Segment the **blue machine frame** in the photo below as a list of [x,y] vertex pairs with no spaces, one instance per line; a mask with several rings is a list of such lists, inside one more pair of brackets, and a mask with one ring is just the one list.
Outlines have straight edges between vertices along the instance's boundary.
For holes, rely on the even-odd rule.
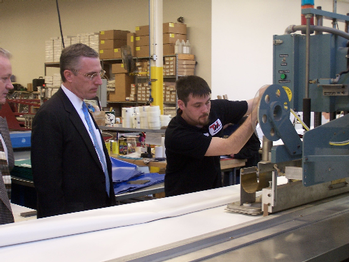
[[[349,114],[305,132],[302,142],[289,119],[290,109],[297,111],[303,111],[303,98],[309,98],[311,102],[311,112],[328,112],[349,111],[349,55],[348,44],[349,34],[322,34],[310,35],[309,31],[323,30],[308,24],[303,30],[308,30],[306,35],[296,34],[274,35],[273,65],[274,71],[273,80],[274,84],[266,90],[260,102],[259,115],[259,123],[264,134],[270,141],[275,141],[281,138],[285,145],[279,146],[274,146],[271,151],[271,163],[279,163],[302,159],[303,179],[304,186],[309,186],[339,179],[349,177]],[[338,21],[344,21],[348,27],[349,17],[315,9],[303,9],[302,14],[320,15],[326,18]]]

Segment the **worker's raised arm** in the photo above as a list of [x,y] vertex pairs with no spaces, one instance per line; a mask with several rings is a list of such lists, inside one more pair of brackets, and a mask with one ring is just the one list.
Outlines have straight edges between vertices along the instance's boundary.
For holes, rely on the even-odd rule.
[[248,100],[248,109],[247,111],[249,116],[243,124],[233,133],[227,138],[213,137],[211,141],[210,145],[206,152],[205,156],[213,156],[228,155],[237,154],[250,138],[254,131],[258,120],[257,115],[260,98],[261,98],[268,85],[266,85],[259,89],[259,95],[254,98],[255,99]]
[[212,156],[229,155],[238,153],[241,149],[246,143],[249,139],[253,133],[255,129],[257,118],[257,110],[254,110],[249,116],[243,124],[233,133],[227,138],[213,137],[210,144],[209,148],[206,152],[205,156]]

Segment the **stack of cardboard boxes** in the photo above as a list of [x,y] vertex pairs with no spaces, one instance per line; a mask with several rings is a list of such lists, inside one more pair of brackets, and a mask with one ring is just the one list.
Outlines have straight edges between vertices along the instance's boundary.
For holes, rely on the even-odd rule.
[[164,23],[163,26],[163,54],[164,56],[169,55],[174,55],[175,53],[175,44],[178,39],[180,42],[184,41],[184,43],[187,39],[186,34],[187,36],[187,29],[186,24],[178,23]]
[[[125,30],[107,30],[105,31],[100,31],[99,36],[99,55],[101,60],[106,59],[122,59],[122,54],[121,47],[131,44],[127,41],[131,38],[132,32]],[[128,75],[128,73],[125,69],[123,63],[118,63],[116,64],[112,64],[112,72],[115,76],[115,92],[109,92],[109,96],[108,100],[114,102],[125,101],[129,100],[131,85],[134,81],[134,77]]]
[[179,54],[178,57],[178,63],[177,67],[178,69],[177,74],[178,76],[193,75],[195,74],[195,67],[196,63],[194,55],[188,54]]
[[121,58],[121,47],[127,45],[127,36],[130,31],[122,30],[107,30],[105,31],[100,31],[99,34],[99,55],[101,60],[106,59],[117,59]]
[[136,94],[137,90],[136,89],[136,85],[132,83],[131,86],[130,92],[129,101],[137,101],[137,97]]
[[[187,30],[186,24],[178,23],[163,23],[163,56],[170,55],[175,55],[175,44],[177,40],[183,41],[181,40],[187,41],[186,32],[186,28]],[[150,57],[149,50],[149,25],[144,26],[137,26],[135,33],[136,57]]]
[[[163,74],[165,76],[173,76],[177,74],[178,76],[193,75],[195,74],[195,67],[196,65],[195,56],[191,54],[178,54],[178,66],[176,63],[176,58],[174,57],[164,57]],[[175,71],[178,69],[178,72]]]
[[49,40],[46,40],[45,43],[45,63],[54,62],[54,43],[53,39]]
[[115,76],[115,91],[113,92],[109,92],[109,101],[116,102],[129,101],[130,99],[131,90],[131,86],[134,82],[134,77],[129,75],[125,69],[123,64],[122,63],[118,63],[116,64],[112,64],[112,72]]
[[98,52],[99,38],[99,33],[81,33],[83,34],[78,34],[74,36],[65,36],[63,37],[63,41],[61,37],[51,37],[50,40],[46,40],[45,43],[45,63],[59,63],[60,61],[60,57],[63,47],[63,43],[64,41],[64,47],[67,47],[73,44],[80,43],[86,44],[87,45]]
[[145,102],[149,100],[150,94],[150,88],[148,83],[138,83],[137,86],[137,101],[140,102]]
[[163,82],[163,102],[166,103],[175,103],[176,101],[176,94],[175,83],[173,82]]
[[144,25],[146,26],[137,26],[135,30],[135,52],[137,57],[149,57],[149,45],[150,41],[149,34],[149,25]]
[[150,64],[149,60],[145,60],[143,61],[138,61],[135,63],[137,71],[136,75],[139,76],[144,76],[142,77],[149,76],[150,72]]
[[130,32],[130,33],[127,34],[127,46],[129,46],[130,47],[132,56],[136,56],[135,50],[136,48],[135,36],[136,37],[135,33]]
[[[132,56],[140,58],[147,58],[150,56],[149,49],[149,25],[137,26],[135,33],[122,30],[116,30],[100,31],[99,38],[100,59],[118,59],[122,58],[121,53],[121,47],[125,45],[129,46]],[[187,29],[186,24],[178,23],[163,23],[163,54],[165,57],[164,69],[163,71],[165,76],[186,75],[194,75],[195,63],[194,55],[186,54],[178,54],[178,65],[176,65],[176,57],[167,57],[175,54],[175,45],[177,40],[182,41],[187,41],[186,37]],[[150,95],[150,89],[147,83],[138,83],[136,86],[134,76],[130,76],[124,68],[122,63],[112,64],[112,72],[115,76],[115,91],[109,93],[109,101],[114,102],[131,101],[146,102]],[[144,60],[140,59],[136,64],[136,76],[149,76],[149,60]],[[176,93],[173,84],[164,86],[164,102],[171,103],[175,103]]]

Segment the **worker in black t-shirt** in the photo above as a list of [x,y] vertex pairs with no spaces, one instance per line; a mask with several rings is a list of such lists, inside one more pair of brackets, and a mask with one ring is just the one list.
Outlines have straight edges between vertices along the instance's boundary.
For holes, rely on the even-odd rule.
[[[254,132],[257,121],[257,111],[259,99],[267,87],[261,88],[257,98],[246,101],[232,101],[221,99],[211,100],[211,90],[206,81],[198,76],[187,76],[179,79],[176,83],[176,88],[178,99],[178,111],[176,116],[170,121],[165,134],[165,142],[167,165],[165,179],[165,192],[166,196],[171,196],[204,190],[220,187],[222,184],[221,178],[220,161],[220,155],[230,155],[238,153]],[[223,126],[229,123],[238,123],[245,115],[249,115],[246,121],[231,135],[227,138],[223,138]]]

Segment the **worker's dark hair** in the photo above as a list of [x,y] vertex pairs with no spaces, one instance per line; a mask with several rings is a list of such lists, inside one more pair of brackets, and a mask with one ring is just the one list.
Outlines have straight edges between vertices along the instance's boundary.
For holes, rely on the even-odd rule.
[[99,58],[98,54],[95,50],[90,47],[86,45],[81,43],[77,43],[69,46],[63,49],[63,50],[60,57],[60,72],[62,80],[64,83],[66,80],[64,74],[65,69],[66,70],[70,70],[75,74],[77,74],[77,72],[80,68],[80,58],[82,57]]
[[209,86],[205,80],[200,77],[192,75],[190,76],[181,77],[176,83],[176,88],[178,99],[181,100],[187,105],[189,95],[192,94],[193,97],[199,96],[200,97],[206,96],[211,94],[211,90]]
[[10,59],[11,57],[11,56],[10,52],[5,49],[4,49],[0,47],[0,56],[2,57],[6,57],[4,58]]

